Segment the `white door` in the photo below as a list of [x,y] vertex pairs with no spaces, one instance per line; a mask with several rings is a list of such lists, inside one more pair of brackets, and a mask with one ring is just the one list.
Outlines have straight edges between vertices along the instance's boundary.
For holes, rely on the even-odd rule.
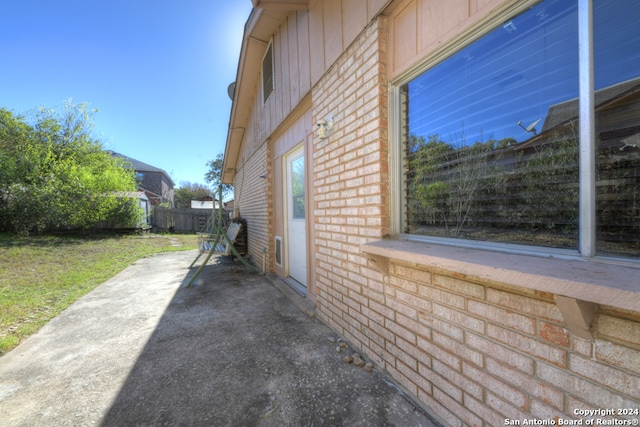
[[287,245],[288,275],[304,286],[307,287],[307,280],[306,261],[307,257],[306,250],[306,211],[305,188],[305,169],[303,148],[301,147],[289,153],[286,158],[287,190],[287,223],[288,243]]

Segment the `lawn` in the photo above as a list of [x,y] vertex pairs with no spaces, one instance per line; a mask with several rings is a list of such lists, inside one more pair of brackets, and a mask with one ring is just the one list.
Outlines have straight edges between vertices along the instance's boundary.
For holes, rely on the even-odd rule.
[[19,237],[0,234],[0,355],[9,351],[78,299],[140,258],[161,252],[195,249],[197,245],[196,235],[140,235],[42,236]]

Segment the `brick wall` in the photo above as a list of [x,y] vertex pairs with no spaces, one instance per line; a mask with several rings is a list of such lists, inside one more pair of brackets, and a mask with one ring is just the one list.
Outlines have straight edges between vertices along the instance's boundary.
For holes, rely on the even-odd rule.
[[314,141],[313,172],[315,220],[313,237],[316,248],[316,284],[318,289],[317,306],[319,313],[327,323],[355,344],[369,344],[362,327],[367,321],[368,313],[361,310],[375,289],[367,286],[370,279],[378,284],[383,278],[368,266],[365,258],[360,254],[359,245],[388,235],[388,212],[387,113],[387,93],[385,73],[385,21],[381,19],[372,23],[339,59],[313,89],[314,122],[322,118],[334,116],[335,126],[329,138],[321,141]]
[[359,245],[382,238],[389,233],[389,203],[387,138],[386,21],[382,18],[370,24],[313,89],[314,121],[333,116],[337,125],[328,139],[314,141],[313,165],[314,209],[313,239],[316,246],[315,260],[318,316],[450,426],[505,426],[505,420],[586,418],[574,415],[574,409],[640,408],[640,314],[601,307],[594,328],[596,338],[593,342],[574,337],[568,330],[551,294],[506,286],[472,283],[454,272],[429,270],[395,260],[390,263],[390,275],[385,276],[368,266],[366,258],[360,253]]
[[[271,156],[268,143],[264,142],[260,145],[243,145],[238,166],[238,171],[234,179],[234,205],[239,211],[241,217],[247,220],[248,236],[248,252],[253,263],[262,269],[263,248],[270,248],[270,231],[273,226],[273,199],[269,180],[272,175],[270,160]],[[267,257],[273,251],[267,250]],[[270,259],[267,258],[267,265],[270,265]]]
[[387,139],[387,91],[384,66],[385,20],[374,21],[339,59],[313,90],[314,122],[333,116],[335,125],[328,139],[314,140],[313,167],[314,211],[313,237],[316,248],[315,262],[317,269],[316,281],[319,291],[317,302],[319,310],[333,327],[341,324],[332,320],[333,315],[342,318],[342,312],[348,310],[341,295],[352,288],[359,290],[369,276],[380,278],[366,266],[366,260],[360,255],[359,245],[380,238],[389,233]]
[[575,409],[622,408],[637,408],[640,404],[640,313],[624,312],[602,307],[596,321],[594,342],[581,339],[570,334],[554,301],[553,295],[516,288],[491,287],[451,277],[444,272],[434,272],[399,262],[391,262],[390,276],[382,283],[364,311],[374,312],[361,327],[363,331],[370,331],[374,334],[367,340],[361,340],[366,353],[413,394],[451,425],[505,425],[505,420],[585,418],[573,416]]

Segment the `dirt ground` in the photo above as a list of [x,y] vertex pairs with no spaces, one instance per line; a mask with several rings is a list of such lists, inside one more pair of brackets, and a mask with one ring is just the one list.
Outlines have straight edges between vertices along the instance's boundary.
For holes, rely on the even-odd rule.
[[340,338],[321,322],[302,312],[268,278],[247,272],[242,265],[224,258],[211,261],[191,287],[185,288],[195,251],[163,254],[140,260],[84,297],[11,352],[0,358],[0,426],[404,426],[433,426],[438,425],[375,368],[370,372],[342,359],[354,351],[347,347],[338,352]]

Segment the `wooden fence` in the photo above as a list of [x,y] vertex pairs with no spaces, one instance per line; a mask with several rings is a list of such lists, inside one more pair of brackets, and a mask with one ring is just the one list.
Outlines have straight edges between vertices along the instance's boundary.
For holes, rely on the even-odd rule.
[[210,227],[213,210],[209,209],[194,209],[184,208],[182,209],[154,206],[153,210],[151,223],[153,230],[158,232],[169,231],[183,233],[194,233],[202,231],[209,231]]

